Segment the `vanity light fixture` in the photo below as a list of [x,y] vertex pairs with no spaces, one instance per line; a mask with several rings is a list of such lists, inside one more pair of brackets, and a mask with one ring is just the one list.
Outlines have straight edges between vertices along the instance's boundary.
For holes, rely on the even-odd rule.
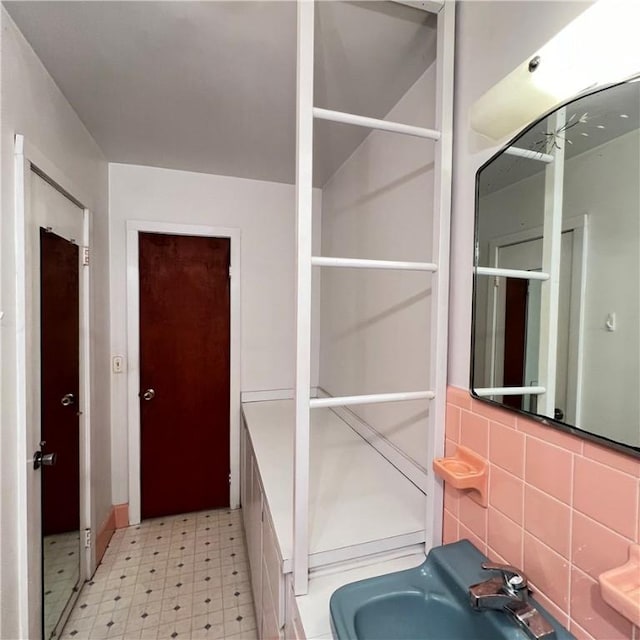
[[523,127],[557,104],[590,88],[626,79],[640,72],[640,39],[637,34],[637,26],[640,22],[640,3],[633,0],[598,0],[530,57],[478,99],[471,108],[471,126],[477,132],[495,140],[499,140]]

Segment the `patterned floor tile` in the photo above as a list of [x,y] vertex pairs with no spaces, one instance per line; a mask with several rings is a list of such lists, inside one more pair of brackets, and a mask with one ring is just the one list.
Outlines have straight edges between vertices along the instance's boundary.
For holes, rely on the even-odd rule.
[[77,602],[60,637],[65,640],[179,640],[183,639],[222,640],[233,635],[244,640],[252,640],[257,636],[245,543],[240,511],[218,510],[151,519],[135,526],[115,532],[101,564],[91,581],[84,585]]

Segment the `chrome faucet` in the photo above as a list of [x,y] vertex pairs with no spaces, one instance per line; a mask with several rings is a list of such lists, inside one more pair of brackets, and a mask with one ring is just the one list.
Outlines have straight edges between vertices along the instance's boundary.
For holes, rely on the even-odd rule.
[[469,587],[470,602],[473,609],[478,611],[487,609],[503,611],[515,619],[516,623],[534,640],[555,640],[556,636],[554,629],[547,620],[529,601],[529,591],[527,578],[524,573],[513,566],[486,562],[481,565],[483,569],[499,571],[500,575]]

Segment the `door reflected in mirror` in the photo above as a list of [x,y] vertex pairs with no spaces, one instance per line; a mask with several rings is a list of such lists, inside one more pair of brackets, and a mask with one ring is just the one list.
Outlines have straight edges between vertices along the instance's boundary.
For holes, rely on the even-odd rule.
[[79,246],[71,237],[82,237],[83,211],[34,172],[32,176],[32,210],[38,223],[39,243],[39,297],[40,411],[41,493],[43,632],[45,640],[59,635],[79,586],[81,565],[80,514],[80,316]]
[[473,314],[472,393],[478,397],[520,411],[626,451],[640,455],[640,223],[640,82],[631,81],[603,89],[570,101],[532,125],[478,171],[476,189],[476,243]]

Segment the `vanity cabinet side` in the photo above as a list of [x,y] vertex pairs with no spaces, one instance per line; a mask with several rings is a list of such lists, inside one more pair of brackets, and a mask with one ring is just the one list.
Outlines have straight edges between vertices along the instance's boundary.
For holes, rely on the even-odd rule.
[[264,492],[257,462],[246,423],[243,422],[241,445],[241,462],[242,482],[241,491],[244,523],[249,561],[258,637],[262,640],[281,640],[285,623],[285,577],[283,573],[283,563],[270,513],[267,499]]
[[271,515],[269,511],[267,499],[265,499],[263,509],[263,558],[264,562],[263,573],[263,583],[268,583],[271,600],[271,604],[274,610],[273,612],[277,625],[279,634],[285,625],[285,604],[284,600],[285,588],[285,577],[283,573],[283,563],[279,549],[274,527],[272,523]]
[[243,419],[243,426],[241,434],[241,491],[243,518],[250,570],[250,574],[258,637],[262,637],[261,625],[263,604],[262,599],[263,542],[262,535],[262,521],[263,499],[256,462],[246,424]]
[[290,577],[286,579],[285,590],[286,594],[285,615],[284,640],[306,640],[306,636],[297,605],[296,598],[293,588],[293,583]]
[[268,575],[268,571],[266,558],[263,558],[263,569],[262,600],[263,604],[262,611],[261,640],[280,640],[281,636],[278,618],[278,612],[274,600]]

